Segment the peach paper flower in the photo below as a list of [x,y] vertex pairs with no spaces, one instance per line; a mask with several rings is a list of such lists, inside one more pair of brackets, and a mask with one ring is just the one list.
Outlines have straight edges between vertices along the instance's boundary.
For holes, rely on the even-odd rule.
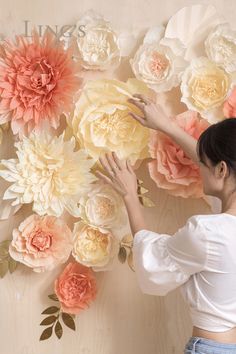
[[16,42],[8,40],[3,41],[1,46],[0,67],[0,125],[10,120],[12,130],[14,134],[21,133],[27,134],[35,128],[40,128],[41,123],[46,120],[50,126],[56,129],[59,125],[59,121],[61,113],[69,113],[73,108],[73,98],[80,85],[81,80],[77,75],[79,72],[79,66],[72,58],[73,47],[64,50],[63,45],[50,31],[46,31],[41,39],[35,30],[31,39],[26,38],[22,35],[16,36]]
[[235,117],[236,117],[236,87],[234,87],[230,95],[224,103],[223,108],[224,117],[228,118]]
[[91,302],[95,299],[97,292],[96,284],[96,280],[93,274],[91,269],[80,264],[76,262],[72,263],[71,261],[66,267],[62,273],[55,281],[55,292],[61,304],[62,311],[67,313],[74,314],[78,314],[82,310],[88,308]]
[[71,252],[73,244],[72,235],[71,231],[64,221],[53,216],[44,216],[42,217],[36,214],[32,214],[23,221],[19,226],[13,230],[13,239],[9,247],[9,252],[12,258],[19,262],[20,262],[31,268],[36,272],[41,272],[53,269],[58,265],[67,261]]
[[[169,194],[176,196],[180,196],[184,198],[191,197],[199,198],[204,196],[199,168],[170,137],[160,132],[152,131],[149,146],[150,155],[155,159],[152,162],[148,163],[149,172],[151,177],[159,188],[166,189]],[[176,116],[176,121],[187,133],[197,139],[198,139],[201,134],[209,125],[209,124],[206,120],[199,117],[197,112],[187,111]]]

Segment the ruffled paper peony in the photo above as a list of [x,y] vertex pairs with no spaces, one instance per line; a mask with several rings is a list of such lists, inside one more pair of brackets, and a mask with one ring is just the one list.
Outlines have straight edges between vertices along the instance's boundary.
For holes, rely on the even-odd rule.
[[70,262],[66,267],[60,276],[56,279],[54,288],[61,305],[61,311],[72,314],[77,314],[81,312],[81,310],[87,309],[90,306],[91,302],[95,300],[97,292],[96,280],[91,269],[80,264],[76,262]]
[[74,50],[70,47],[65,51],[62,43],[58,41],[51,31],[46,31],[41,39],[35,30],[30,39],[22,35],[16,36],[16,41],[5,40],[2,45],[1,49],[0,68],[0,125],[10,120],[13,133],[22,135],[23,132],[26,135],[34,129],[41,129],[41,125],[43,121],[47,121],[50,126],[56,129],[59,125],[60,121],[60,115],[63,113],[69,113],[74,108],[74,96],[80,86],[81,80],[78,76],[80,69],[78,64],[71,58]]
[[223,103],[227,96],[233,84],[233,78],[222,68],[217,66],[215,63],[204,57],[200,57],[193,60],[190,65],[185,71],[182,78],[181,88],[182,94],[181,101],[185,103],[189,109],[198,111],[202,117],[206,118],[211,124],[223,119]]
[[162,38],[164,31],[164,27],[157,27],[149,30],[145,36],[143,43],[136,52],[134,58],[130,60],[131,67],[136,77],[144,82],[156,92],[165,92],[170,90],[174,87],[178,86],[181,80],[181,76],[188,63],[184,59],[184,47],[178,39]]
[[143,126],[129,115],[130,111],[138,114],[142,114],[138,108],[127,100],[132,94],[137,93],[148,94],[148,87],[136,79],[129,79],[126,83],[116,80],[111,80],[105,79],[103,80],[91,80],[87,82],[76,105],[76,108],[73,116],[68,118],[68,123],[71,129],[71,132],[76,138],[82,147],[97,161],[100,155],[106,152],[115,151],[120,159],[130,158],[131,164],[134,164],[138,159],[142,159],[149,157],[147,145],[149,138],[149,129]]
[[[176,196],[180,196],[184,198],[191,197],[199,198],[204,196],[203,191],[202,181],[199,168],[185,153],[180,146],[175,143],[170,137],[161,132],[153,131],[150,139],[149,148],[151,156],[154,160],[148,164],[150,176],[159,188],[166,189],[169,194]],[[204,119],[200,118],[196,112],[187,111],[176,116],[176,121],[181,128],[196,139],[198,139],[201,134],[210,124]]]
[[236,88],[235,86],[230,95],[224,103],[223,108],[224,117],[228,118],[235,117],[236,117]]
[[114,257],[118,255],[119,249],[119,240],[108,230],[102,228],[87,224],[82,221],[78,221],[80,222],[75,223],[73,232],[74,238],[74,244],[73,248],[72,253],[77,262],[89,267],[93,267],[93,271],[106,271],[111,269]]
[[126,234],[130,232],[129,221],[127,211],[122,197],[116,192],[112,186],[100,180],[91,186],[91,190],[85,195],[81,198],[79,202],[80,216],[85,222],[91,224],[95,226],[109,229],[114,232],[118,232],[120,239]]
[[10,187],[4,193],[3,199],[15,199],[12,204],[13,205],[28,203],[33,203],[33,210],[40,215],[48,214],[60,217],[65,209],[74,216],[79,216],[78,204],[80,197],[89,191],[91,183],[98,179],[89,171],[95,162],[88,158],[86,151],[82,149],[75,151],[75,140],[73,137],[68,141],[64,141],[64,132],[58,137],[52,136],[45,131],[38,135],[32,132],[28,138],[24,136],[23,140],[15,143],[18,159],[1,160],[2,165],[5,166],[5,170],[0,169],[0,176],[11,183]]
[[53,216],[41,216],[34,214],[25,219],[19,226],[13,230],[13,239],[10,245],[9,250],[10,256],[17,261],[22,263],[31,268],[36,272],[42,272],[51,270],[61,263],[65,263],[69,257],[73,246],[73,239],[71,231],[64,221]]

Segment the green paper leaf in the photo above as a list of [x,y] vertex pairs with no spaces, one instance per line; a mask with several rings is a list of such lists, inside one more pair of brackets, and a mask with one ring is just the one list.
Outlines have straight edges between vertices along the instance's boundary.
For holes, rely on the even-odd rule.
[[46,328],[42,333],[40,337],[40,341],[45,340],[51,337],[52,333],[53,326]]
[[8,261],[3,261],[5,262],[1,262],[0,265],[0,277],[3,278],[6,274],[8,270]]
[[127,262],[130,268],[133,272],[135,272],[133,264],[133,254],[132,250],[130,250],[127,260]]
[[8,260],[8,267],[11,274],[14,272],[17,267],[18,263],[18,262],[11,258]]
[[73,318],[70,314],[63,312],[62,313],[62,319],[66,326],[73,330],[75,330],[75,323]]
[[48,325],[54,323],[57,319],[59,317],[52,315],[54,316],[49,316],[44,319],[40,324],[41,325]]
[[52,300],[55,301],[59,301],[59,300],[56,294],[53,293],[53,294],[47,296]]
[[61,338],[63,333],[63,329],[59,321],[59,319],[56,323],[55,327],[54,328],[55,333],[59,340]]
[[51,314],[55,313],[59,311],[59,307],[55,306],[50,306],[52,307],[49,307],[42,312],[42,314]]
[[121,246],[119,250],[118,257],[119,261],[122,263],[124,263],[126,261],[127,253],[125,247]]

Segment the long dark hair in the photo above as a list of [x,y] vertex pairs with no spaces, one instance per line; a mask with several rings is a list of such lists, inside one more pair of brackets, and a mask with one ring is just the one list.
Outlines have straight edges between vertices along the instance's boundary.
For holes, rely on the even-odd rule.
[[205,157],[209,159],[214,166],[221,161],[225,161],[230,171],[236,172],[236,118],[228,118],[217,123],[210,125],[200,136],[197,142],[197,151],[199,158],[202,163],[206,164]]

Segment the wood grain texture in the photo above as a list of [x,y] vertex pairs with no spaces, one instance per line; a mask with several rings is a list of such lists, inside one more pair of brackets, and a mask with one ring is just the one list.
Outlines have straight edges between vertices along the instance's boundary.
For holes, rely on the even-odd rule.
[[[58,340],[55,336],[44,342],[38,342],[42,329],[39,325],[43,318],[41,312],[52,303],[47,297],[53,290],[54,279],[61,272],[60,267],[51,273],[37,274],[23,266],[19,266],[15,273],[0,280],[0,336],[1,354],[138,354],[181,354],[186,343],[192,332],[192,325],[187,308],[178,289],[163,297],[142,294],[136,282],[135,273],[131,271],[127,264],[122,264],[117,260],[112,271],[95,273],[98,286],[98,295],[96,301],[76,318],[76,333],[65,328],[62,339]],[[158,0],[121,0],[117,1],[95,0],[33,0],[0,0],[0,32],[9,35],[24,32],[24,21],[29,20],[30,24],[45,25],[61,25],[74,23],[85,10],[92,8],[99,11],[118,28],[135,28],[141,33],[150,26],[165,23],[171,15],[183,6],[197,3],[191,0],[162,1]],[[176,198],[168,195],[165,191],[158,189],[148,176],[145,160],[138,169],[137,175],[144,180],[146,187],[150,190],[149,195],[157,204],[152,210],[145,210],[150,230],[172,234],[184,224],[190,215],[209,213],[211,208],[202,200]],[[0,222],[0,240],[9,239],[12,231],[25,217],[31,214],[30,206],[25,206],[10,220]],[[209,2],[216,5],[220,13],[224,13],[226,18],[233,26],[235,17],[234,0],[217,0]],[[178,105],[179,91],[174,89],[168,97],[161,95],[169,113],[178,113],[184,110],[184,105]],[[0,154],[0,158],[11,158],[13,153],[13,138],[10,132],[4,138],[4,142]],[[124,81],[132,74],[127,62],[123,61],[122,66],[115,75]],[[198,1],[198,3],[210,3],[207,1]],[[4,188],[1,181],[0,188]]]

